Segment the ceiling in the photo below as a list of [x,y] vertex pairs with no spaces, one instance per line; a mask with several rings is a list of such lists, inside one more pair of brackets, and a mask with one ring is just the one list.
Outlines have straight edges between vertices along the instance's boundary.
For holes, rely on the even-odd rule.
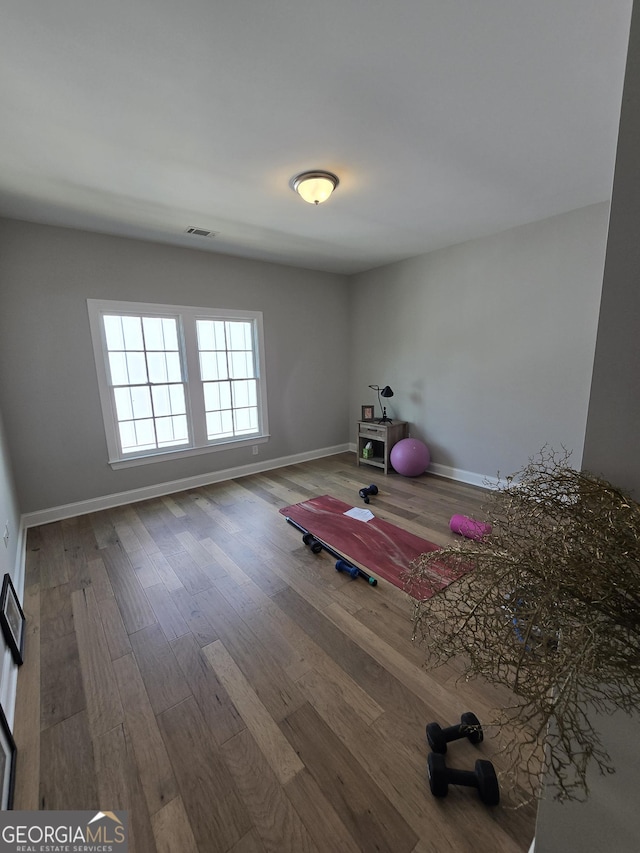
[[[0,0],[0,215],[147,239],[315,269],[351,274],[610,198],[632,0],[267,0],[55,0]],[[330,200],[317,208],[303,202],[288,185],[297,172],[319,168],[337,173],[341,183]],[[218,232],[214,238],[185,235],[190,226]]]

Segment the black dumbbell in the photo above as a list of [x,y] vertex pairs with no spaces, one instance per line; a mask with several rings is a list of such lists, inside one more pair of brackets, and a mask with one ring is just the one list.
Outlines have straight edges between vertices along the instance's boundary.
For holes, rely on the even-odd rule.
[[426,734],[429,745],[434,752],[444,754],[447,752],[447,743],[456,740],[466,737],[474,745],[483,741],[483,734],[481,725],[476,715],[471,712],[466,712],[461,715],[461,721],[459,724],[442,729],[440,725],[436,722],[429,723],[426,727]]
[[444,756],[437,753],[429,753],[428,758],[428,772],[430,789],[432,794],[437,797],[443,797],[447,796],[449,784],[473,787],[477,788],[480,798],[484,804],[491,806],[498,805],[500,798],[499,786],[494,767],[490,761],[479,759],[475,762],[475,771],[469,771],[459,770],[447,767]]
[[308,532],[303,535],[302,540],[305,545],[308,546],[313,553],[316,554],[320,553],[323,549],[323,544],[310,533]]
[[369,497],[374,496],[378,494],[378,487],[374,484],[372,484],[367,487],[364,487],[359,490],[359,496],[364,499],[365,504],[369,504]]

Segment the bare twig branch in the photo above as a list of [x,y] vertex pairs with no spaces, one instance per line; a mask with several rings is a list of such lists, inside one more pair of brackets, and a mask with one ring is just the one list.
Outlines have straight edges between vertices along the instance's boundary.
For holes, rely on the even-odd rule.
[[[466,541],[417,558],[408,575],[408,589],[428,590],[414,608],[414,639],[423,643],[429,666],[436,666],[455,658],[463,660],[463,678],[480,676],[491,683],[509,686],[516,697],[513,707],[496,711],[495,723],[509,728],[503,744],[514,781],[537,793],[542,770],[546,771],[554,795],[560,799],[583,799],[588,795],[586,772],[592,761],[603,774],[613,772],[610,758],[590,720],[592,708],[609,713],[618,708],[629,711],[640,704],[640,505],[608,482],[568,466],[569,454],[559,455],[545,448],[523,470],[500,481],[487,506],[486,518],[494,532],[479,542]],[[464,574],[460,580],[441,590],[436,570]],[[539,745],[546,744],[541,765]]]

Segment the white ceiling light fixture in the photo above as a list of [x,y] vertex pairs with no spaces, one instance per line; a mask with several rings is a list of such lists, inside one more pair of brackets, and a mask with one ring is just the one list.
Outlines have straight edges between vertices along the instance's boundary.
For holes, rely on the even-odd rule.
[[339,183],[339,179],[335,174],[325,171],[309,171],[297,175],[290,181],[292,189],[298,193],[304,201],[316,205],[326,201],[331,195]]

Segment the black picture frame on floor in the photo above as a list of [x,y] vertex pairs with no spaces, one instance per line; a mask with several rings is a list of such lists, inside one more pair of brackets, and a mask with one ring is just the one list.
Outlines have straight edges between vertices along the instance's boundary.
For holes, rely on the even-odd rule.
[[17,749],[2,706],[0,704],[0,783],[1,787],[0,796],[0,810],[9,810],[13,808],[13,804],[15,781],[15,770]]
[[5,640],[11,650],[14,661],[19,667],[23,662],[25,627],[25,617],[9,574],[5,573],[0,596],[0,623]]

